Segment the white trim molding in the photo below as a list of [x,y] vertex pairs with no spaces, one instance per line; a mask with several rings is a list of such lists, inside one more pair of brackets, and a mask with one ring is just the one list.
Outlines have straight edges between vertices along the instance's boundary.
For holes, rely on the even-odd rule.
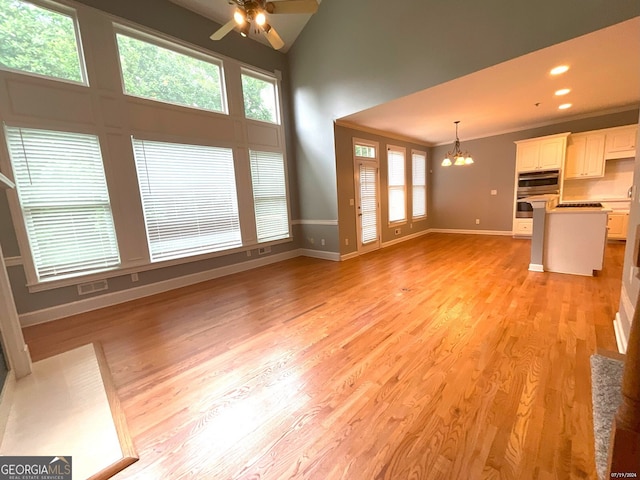
[[338,226],[338,220],[309,220],[297,219],[299,220],[295,220],[291,221],[292,225],[315,225],[334,226]]
[[505,231],[497,230],[477,230],[455,229],[447,229],[431,228],[428,232],[437,233],[443,233],[464,234],[487,235],[508,236],[512,236],[513,234],[512,230]]
[[4,259],[6,267],[20,266],[23,265],[23,261],[21,256],[16,256],[12,257],[5,257]]
[[529,266],[528,270],[534,272],[544,272],[544,267],[542,264],[538,264],[530,263]]
[[[625,324],[619,310],[619,312],[617,312],[613,323],[617,346],[620,353],[625,353],[628,345],[628,335],[630,328],[625,328]],[[620,306],[624,313],[624,317],[627,321],[629,326],[634,316],[635,308],[630,298],[624,283],[623,282],[620,295]]]
[[300,255],[303,256],[321,259],[335,261],[341,261],[340,254],[336,252],[323,251],[308,249],[299,249]]
[[356,252],[353,252],[346,254],[340,256],[340,261],[345,261],[360,256],[360,254],[358,251],[354,251]]
[[620,354],[626,354],[628,343],[622,324],[622,320],[620,316],[620,312],[616,312],[615,318],[613,322],[614,331],[617,347]]
[[391,246],[416,238],[423,236],[431,232],[431,230],[425,230],[412,234],[403,236],[390,241],[384,242],[381,245],[382,248],[390,247]]
[[297,257],[302,254],[298,249],[259,259],[244,262],[171,279],[98,296],[19,315],[21,325],[25,327],[56,320],[69,316],[123,303],[133,300],[210,280],[228,275],[245,271],[262,266]]

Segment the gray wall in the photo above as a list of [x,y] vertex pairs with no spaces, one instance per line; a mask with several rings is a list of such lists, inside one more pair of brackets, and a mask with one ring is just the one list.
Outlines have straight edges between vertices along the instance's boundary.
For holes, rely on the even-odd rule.
[[[429,148],[418,143],[400,140],[357,130],[335,125],[335,149],[337,161],[337,185],[339,212],[339,229],[340,249],[341,255],[357,251],[357,220],[355,207],[349,204],[350,199],[356,199],[353,153],[353,138],[375,141],[379,143],[380,193],[381,235],[383,243],[418,233],[429,228],[432,210],[429,196],[431,189],[428,182],[427,186],[427,219],[416,222],[409,220],[405,225],[400,225],[401,235],[395,235],[394,231],[396,226],[389,227],[387,222],[388,212],[387,172],[388,168],[386,152],[388,145],[406,148],[407,170],[407,178],[410,178],[411,149],[427,152],[427,165],[429,165]],[[345,239],[349,239],[349,245],[345,246]],[[406,213],[410,216],[410,208]],[[431,175],[427,174],[428,181]]]
[[297,143],[296,150],[301,219],[334,219],[338,217],[338,202],[333,123],[336,119],[522,55],[640,15],[640,2],[632,0],[578,2],[574,0],[543,0],[532,2],[458,0],[451,2],[436,0],[398,0],[391,3],[385,0],[324,0],[290,51],[289,58]]
[[[432,183],[431,192],[432,214],[431,227],[445,229],[512,231],[516,148],[514,141],[565,132],[575,133],[638,123],[638,109],[628,111],[593,117],[469,141],[461,138],[462,150],[469,150],[475,161],[473,165],[462,167],[442,167],[440,163],[448,151],[452,149],[452,144],[444,145],[432,148],[430,155],[431,161]],[[498,190],[496,196],[489,195],[492,189]],[[475,224],[475,219],[480,219],[480,225]]]

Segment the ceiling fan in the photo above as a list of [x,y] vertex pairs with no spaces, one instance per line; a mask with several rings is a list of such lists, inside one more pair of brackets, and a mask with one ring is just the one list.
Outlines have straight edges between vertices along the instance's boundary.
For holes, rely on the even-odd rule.
[[284,43],[277,32],[266,20],[266,14],[312,14],[316,12],[318,8],[317,0],[282,0],[278,1],[258,0],[230,0],[228,3],[238,5],[234,14],[234,18],[224,25],[209,37],[213,40],[220,40],[237,26],[242,36],[247,37],[253,25],[255,33],[262,33],[266,38],[274,49],[278,50],[284,46]]

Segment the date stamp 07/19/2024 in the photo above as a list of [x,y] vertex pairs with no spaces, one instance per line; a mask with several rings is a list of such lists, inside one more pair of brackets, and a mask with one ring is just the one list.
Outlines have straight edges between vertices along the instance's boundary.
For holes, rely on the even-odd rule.
[[613,478],[637,478],[637,472],[611,472],[610,477]]

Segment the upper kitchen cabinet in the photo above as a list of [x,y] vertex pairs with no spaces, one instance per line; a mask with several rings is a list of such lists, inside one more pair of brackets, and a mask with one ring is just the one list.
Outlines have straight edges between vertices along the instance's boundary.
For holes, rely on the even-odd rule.
[[630,125],[632,126],[619,127],[606,130],[606,137],[604,157],[606,159],[614,159],[635,157],[636,151],[637,125]]
[[517,146],[516,160],[517,172],[540,170],[561,169],[564,163],[566,151],[567,138],[570,133],[562,133],[548,136],[518,141],[515,142]]
[[579,134],[571,135],[567,141],[567,154],[564,175],[564,179],[579,179],[599,177],[603,177],[605,168],[604,158],[605,142],[605,134],[599,133],[592,133],[590,134]]

